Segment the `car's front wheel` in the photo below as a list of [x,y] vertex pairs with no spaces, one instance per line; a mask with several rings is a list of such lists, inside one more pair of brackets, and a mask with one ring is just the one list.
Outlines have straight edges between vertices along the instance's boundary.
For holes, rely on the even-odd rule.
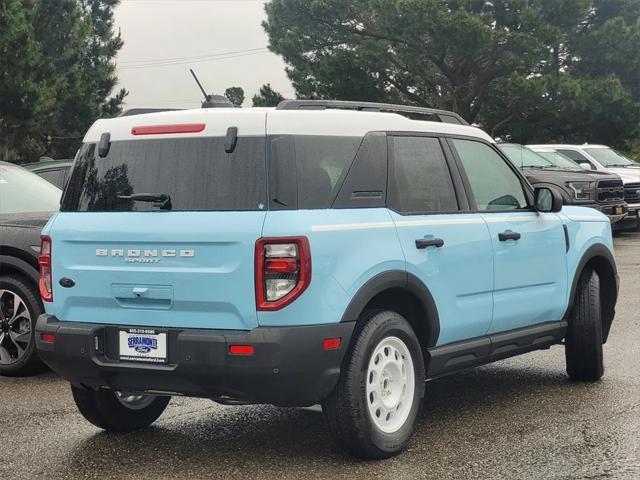
[[381,311],[361,320],[361,324],[343,362],[341,376],[335,389],[323,403],[323,411],[332,435],[340,446],[354,455],[362,458],[377,459],[387,458],[402,451],[414,432],[424,393],[425,383],[425,368],[420,344],[410,324],[399,314],[389,311]]
[[569,324],[565,340],[565,351],[567,372],[571,379],[581,381],[598,381],[604,373],[603,352],[603,336],[602,313],[600,299],[600,284],[598,274],[591,270],[585,270],[579,279],[574,303],[569,320]]
[[169,403],[170,397],[166,396],[143,395],[104,389],[94,390],[80,388],[72,385],[71,387],[74,400],[81,414],[92,424],[107,431],[118,432],[127,432],[146,428],[159,418]]

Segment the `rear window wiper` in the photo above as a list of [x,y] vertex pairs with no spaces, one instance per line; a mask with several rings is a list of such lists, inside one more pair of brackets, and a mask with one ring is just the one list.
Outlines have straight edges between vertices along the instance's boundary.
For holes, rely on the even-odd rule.
[[139,194],[123,195],[118,195],[118,199],[123,200],[127,200],[145,202],[153,202],[154,206],[158,207],[163,210],[171,210],[172,208],[171,198],[168,194],[162,193],[137,193]]

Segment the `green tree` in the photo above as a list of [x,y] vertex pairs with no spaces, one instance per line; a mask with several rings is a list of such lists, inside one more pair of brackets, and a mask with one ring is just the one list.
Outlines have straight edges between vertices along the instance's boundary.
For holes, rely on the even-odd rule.
[[318,97],[337,97],[350,100],[366,100],[399,99],[405,103],[454,109],[469,121],[475,121],[480,109],[482,95],[492,80],[534,65],[540,44],[530,33],[547,29],[539,12],[527,0],[497,1],[493,2],[449,0],[356,0],[349,2],[334,0],[275,0],[266,5],[268,19],[264,26],[270,38],[270,48],[283,56],[288,65],[287,71],[298,93],[305,95],[312,90]]
[[[484,109],[481,116],[483,124],[494,134],[522,143],[552,141],[603,143],[629,150],[640,136],[640,22],[640,2],[636,0],[608,0],[591,2],[580,17],[554,32],[535,69],[494,82],[488,90]],[[551,8],[555,2],[548,2],[549,15],[561,15]]]
[[[31,122],[17,122],[22,132],[22,138],[8,137],[2,153],[3,157],[15,161],[31,161],[44,154],[59,158],[73,156],[88,126],[98,117],[118,114],[127,91],[122,90],[111,96],[117,81],[113,59],[122,45],[120,35],[113,32],[113,8],[119,0],[58,0],[38,1],[24,7],[14,0],[0,0],[9,25],[20,25],[24,36],[30,38],[28,49],[22,48],[19,52],[32,50],[33,54],[25,57],[38,59],[30,62],[31,69],[9,65],[6,70],[17,84],[37,85],[39,93],[27,106]],[[12,118],[12,91],[3,88],[0,92],[0,118]],[[5,58],[12,50],[11,43],[0,34],[0,48],[3,68],[6,64]],[[11,10],[4,9],[4,4],[13,6]]]
[[273,90],[269,83],[261,86],[258,93],[252,97],[252,103],[254,107],[273,107],[278,105],[285,97],[278,92]]
[[245,97],[244,90],[240,87],[230,87],[225,90],[224,95],[229,101],[237,107],[241,107],[244,101]]
[[40,50],[34,38],[28,13],[20,0],[0,0],[0,160],[17,161],[19,156],[16,146],[21,145],[28,149],[33,148],[30,133],[37,128],[40,112],[39,106],[46,105],[50,100],[46,90],[38,81],[34,74],[41,60]]
[[470,122],[479,123],[494,134],[516,139],[568,139],[583,136],[620,146],[637,134],[638,90],[639,74],[638,0],[378,0],[274,0],[266,5],[267,20],[263,25],[269,36],[271,50],[283,56],[289,76],[299,97],[399,102],[455,110]]

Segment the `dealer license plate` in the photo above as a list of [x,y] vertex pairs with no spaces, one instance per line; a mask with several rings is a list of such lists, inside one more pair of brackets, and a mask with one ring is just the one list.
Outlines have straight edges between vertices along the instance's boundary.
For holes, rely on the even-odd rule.
[[615,207],[615,214],[618,215],[622,214],[623,212],[623,208],[621,207]]
[[157,331],[152,329],[136,328],[129,329],[121,329],[119,332],[119,357],[121,361],[129,361],[153,363],[167,363],[167,333]]

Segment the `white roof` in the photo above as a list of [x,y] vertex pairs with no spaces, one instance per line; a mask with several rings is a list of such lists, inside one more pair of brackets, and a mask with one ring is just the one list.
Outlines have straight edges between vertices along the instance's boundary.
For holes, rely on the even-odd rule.
[[[493,139],[483,131],[475,127],[436,122],[413,120],[395,113],[342,110],[329,109],[325,110],[281,110],[261,108],[247,108],[243,109],[199,109],[159,112],[97,120],[91,127],[84,138],[84,142],[91,143],[97,142],[103,133],[109,132],[112,140],[126,140],[146,138],[162,138],[224,136],[229,126],[237,126],[239,136],[255,136],[269,134],[325,135],[338,136],[361,136],[372,131],[401,131],[454,134],[479,138],[494,143]],[[198,133],[143,136],[134,136],[131,132],[133,127],[166,125],[201,123],[206,125],[205,129]]]
[[593,144],[583,144],[579,145],[575,144],[534,144],[526,146],[532,149],[538,149],[547,148],[551,149],[568,148],[573,149],[594,148],[610,148],[605,145]]

